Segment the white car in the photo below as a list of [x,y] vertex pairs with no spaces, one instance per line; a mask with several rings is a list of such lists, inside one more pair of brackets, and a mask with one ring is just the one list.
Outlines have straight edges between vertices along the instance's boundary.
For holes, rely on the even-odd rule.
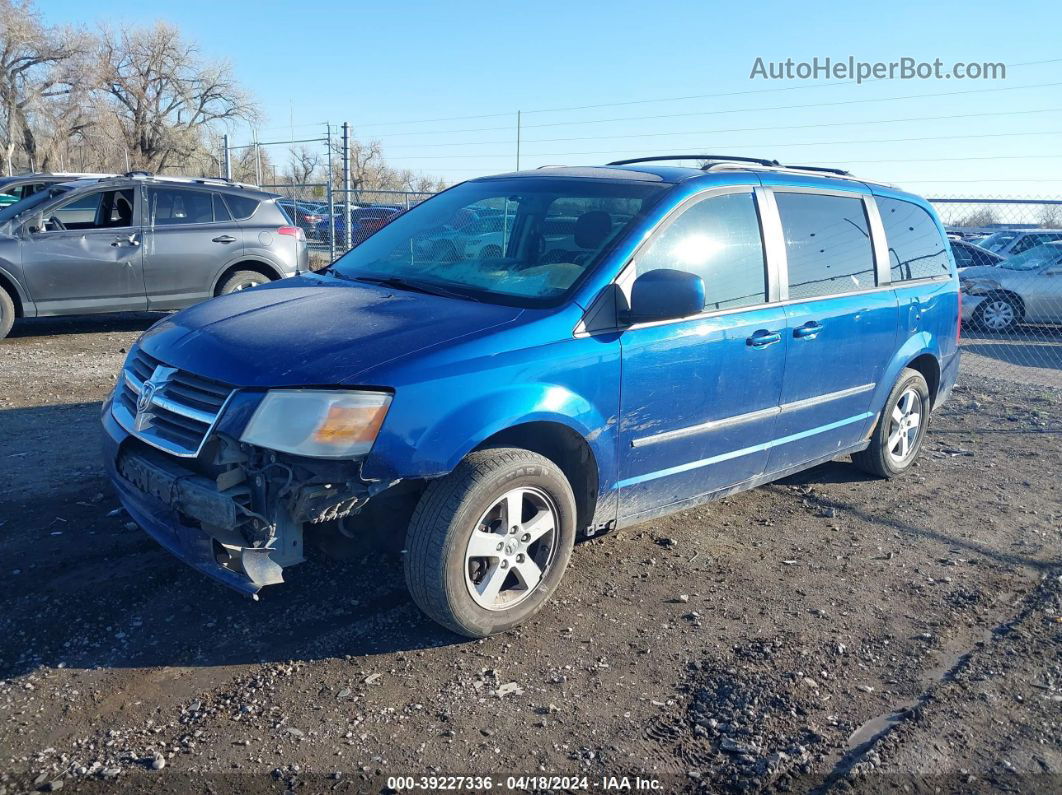
[[1021,254],[1008,258],[995,266],[966,268],[960,274],[960,284],[963,295],[962,310],[963,320],[987,331],[1001,332],[1010,330],[1020,323],[1062,323],[1062,242],[1052,242],[1037,246]]

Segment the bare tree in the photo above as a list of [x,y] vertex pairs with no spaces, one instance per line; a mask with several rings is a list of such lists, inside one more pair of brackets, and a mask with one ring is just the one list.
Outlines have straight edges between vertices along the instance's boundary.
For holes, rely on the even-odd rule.
[[256,106],[237,83],[228,63],[203,60],[196,45],[184,41],[178,29],[171,24],[159,22],[150,28],[128,28],[118,32],[104,31],[99,44],[99,60],[103,68],[102,88],[119,123],[124,141],[135,166],[161,172],[173,161],[191,156],[201,145],[205,129],[216,124],[255,120],[259,114]]
[[312,151],[304,145],[297,147],[292,147],[289,151],[289,160],[285,176],[294,184],[304,184],[313,181],[321,165],[321,155]]
[[[13,168],[16,148],[21,148],[30,167],[48,167],[58,148],[55,131],[58,126],[66,137],[92,123],[82,112],[82,100],[89,74],[83,61],[78,69],[72,62],[86,51],[87,42],[84,36],[70,30],[45,27],[30,0],[0,0],[0,129],[3,170],[10,174]],[[42,153],[39,135],[43,128],[48,143]]]

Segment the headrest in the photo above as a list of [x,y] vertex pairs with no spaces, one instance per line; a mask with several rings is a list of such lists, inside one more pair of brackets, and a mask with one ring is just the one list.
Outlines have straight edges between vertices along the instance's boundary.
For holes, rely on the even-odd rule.
[[577,246],[586,249],[596,249],[605,241],[612,230],[612,221],[609,212],[599,211],[590,211],[580,215],[576,221],[574,229],[574,239]]

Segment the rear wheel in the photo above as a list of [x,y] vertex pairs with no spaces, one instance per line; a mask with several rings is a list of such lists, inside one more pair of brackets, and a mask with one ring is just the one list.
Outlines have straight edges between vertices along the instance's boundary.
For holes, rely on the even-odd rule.
[[16,311],[14,301],[4,288],[0,287],[0,339],[5,338],[11,330],[15,319]]
[[884,409],[873,432],[868,449],[852,455],[853,462],[866,472],[890,479],[903,473],[914,463],[920,450],[927,428],[930,409],[930,396],[927,383],[921,373],[909,368],[904,370],[889,396]]
[[459,634],[479,638],[512,629],[538,612],[560,583],[571,555],[575,537],[576,509],[572,489],[560,469],[546,458],[523,449],[498,448],[470,453],[451,474],[428,485],[410,521],[405,559],[405,578],[414,601],[429,617]]
[[224,295],[265,284],[271,281],[268,277],[261,273],[247,270],[249,271],[237,271],[224,281],[218,291],[218,295]]

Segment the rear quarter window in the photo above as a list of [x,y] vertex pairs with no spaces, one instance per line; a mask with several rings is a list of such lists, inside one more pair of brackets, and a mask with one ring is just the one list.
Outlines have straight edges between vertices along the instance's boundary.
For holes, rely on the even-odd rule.
[[232,194],[225,194],[224,199],[230,210],[234,220],[243,220],[251,217],[259,205],[259,200],[250,197]]
[[896,282],[949,275],[950,269],[947,254],[948,244],[928,212],[918,205],[902,200],[878,197],[877,202],[887,241],[890,265],[891,281]]

